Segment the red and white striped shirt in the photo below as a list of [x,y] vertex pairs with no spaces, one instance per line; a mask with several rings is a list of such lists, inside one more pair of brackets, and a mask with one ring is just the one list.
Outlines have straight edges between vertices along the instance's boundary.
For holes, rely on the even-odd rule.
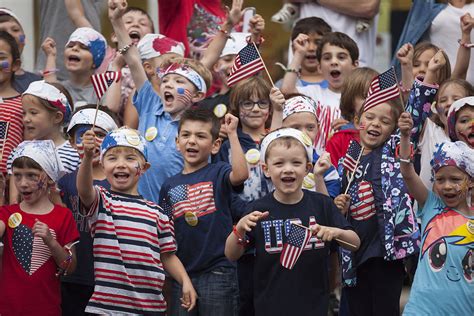
[[161,208],[153,203],[137,197],[108,191],[102,187],[96,186],[96,200],[86,212],[91,225],[91,232],[94,237],[93,247],[95,283],[94,291],[86,309],[86,313],[103,314],[117,313],[150,314],[166,311],[166,303],[162,294],[162,290],[165,278],[164,270],[161,260],[161,253],[177,251],[174,236],[174,229],[167,216],[161,212]]
[[7,169],[6,166],[8,158],[13,149],[17,147],[23,140],[23,113],[21,101],[21,96],[19,95],[14,97],[8,98],[0,98],[0,121],[5,121],[9,122],[9,127],[7,137],[5,142],[3,151],[1,153],[0,171],[5,173]]

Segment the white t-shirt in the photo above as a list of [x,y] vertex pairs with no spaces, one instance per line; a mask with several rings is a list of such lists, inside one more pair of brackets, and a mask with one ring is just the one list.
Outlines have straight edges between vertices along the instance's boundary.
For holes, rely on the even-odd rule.
[[319,133],[315,140],[315,149],[318,154],[321,155],[325,148],[327,141],[331,134],[331,123],[336,119],[341,118],[340,101],[341,93],[332,92],[329,88],[323,88],[318,85],[310,85],[312,86],[296,87],[299,93],[309,96],[317,103],[318,107],[316,111],[319,124]]
[[[461,9],[448,4],[446,8],[439,13],[432,22],[431,25],[428,36],[428,40],[435,45],[443,49],[448,56],[453,71],[456,62],[457,52],[459,45],[457,41],[461,38],[460,17],[466,13],[470,13],[474,17],[474,5],[473,3],[467,4]],[[470,83],[474,81],[474,51],[471,49],[471,57],[467,75],[467,79]],[[474,34],[471,33],[471,42],[474,42]]]
[[300,18],[314,17],[318,17],[322,19],[331,26],[332,30],[345,33],[353,39],[357,43],[359,50],[359,64],[361,68],[366,66],[373,67],[374,65],[374,54],[376,43],[376,39],[378,19],[378,14],[373,18],[369,30],[362,32],[357,32],[356,27],[357,21],[361,19],[336,12],[328,8],[312,3],[305,4],[301,4],[300,9]]
[[426,121],[422,138],[418,145],[419,150],[421,155],[420,160],[421,167],[420,172],[420,177],[426,188],[431,191],[433,186],[432,175],[431,169],[432,170],[430,162],[436,149],[436,145],[445,142],[450,141],[449,137],[445,133],[443,129],[428,118]]

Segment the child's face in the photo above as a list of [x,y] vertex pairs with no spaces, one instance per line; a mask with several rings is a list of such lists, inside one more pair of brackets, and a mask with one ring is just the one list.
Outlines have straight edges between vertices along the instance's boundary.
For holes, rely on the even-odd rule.
[[195,102],[199,101],[202,94],[197,92],[197,88],[186,78],[177,74],[168,74],[162,78],[160,86],[160,94],[164,107],[164,111],[168,112],[173,118],[179,117],[185,110]]
[[134,44],[137,44],[140,40],[142,38],[147,34],[152,33],[152,23],[146,15],[141,12],[137,11],[130,11],[125,13],[122,18],[125,25],[125,28],[131,39]]
[[314,141],[318,133],[318,123],[315,115],[309,112],[299,112],[289,115],[282,123],[282,127],[287,127],[297,129],[305,133],[309,136],[312,141]]
[[0,31],[5,31],[7,32],[14,37],[18,45],[21,54],[25,45],[25,34],[22,28],[19,24],[12,20],[8,21],[2,22],[0,24]]
[[108,150],[103,157],[102,164],[107,180],[111,186],[111,190],[122,193],[136,195],[137,191],[138,181],[140,177],[149,167],[149,165],[138,151],[132,148],[118,146]]
[[420,76],[422,80],[426,74],[428,67],[429,62],[436,52],[432,49],[428,49],[421,53],[419,57],[413,61],[413,65],[412,72],[414,78],[419,78]]
[[64,56],[66,69],[71,72],[79,73],[84,72],[89,72],[94,69],[93,57],[87,46],[79,42],[70,42],[66,47],[64,51]]
[[359,61],[352,61],[350,54],[348,50],[337,46],[326,43],[323,47],[321,55],[321,59],[320,63],[322,75],[323,75],[324,79],[328,80],[330,89],[335,92],[340,92],[344,80],[357,66]]
[[32,168],[21,168],[13,167],[12,172],[15,186],[17,189],[21,197],[20,199],[29,205],[33,205],[40,200],[46,196],[48,186],[49,178],[44,171]]
[[459,209],[459,208],[467,205],[467,195],[469,187],[473,184],[466,173],[454,166],[443,166],[436,173],[433,188],[434,190],[440,197],[448,207]]
[[276,188],[276,192],[282,197],[286,197],[288,200],[297,195],[301,192],[302,184],[304,178],[311,169],[311,164],[307,159],[307,154],[302,144],[292,144],[289,148],[284,144],[275,144],[266,152],[266,162],[262,165],[265,175],[271,178],[272,182]]
[[261,99],[255,94],[247,100],[240,101],[239,106],[239,118],[242,126],[251,129],[255,130],[264,127],[270,113],[270,100],[267,98]]
[[451,83],[438,92],[439,93],[438,97],[438,101],[436,104],[436,109],[439,116],[443,124],[447,125],[447,117],[450,106],[456,101],[467,96],[465,89],[461,86],[455,83]]
[[309,39],[308,40],[308,44],[306,52],[305,57],[302,62],[301,67],[305,70],[309,72],[316,72],[318,69],[319,63],[316,57],[316,51],[322,37],[323,36],[315,32],[312,32],[308,34]]
[[474,106],[465,106],[460,109],[456,116],[457,116],[455,125],[455,129],[456,135],[460,141],[465,142],[469,147],[474,148]]
[[222,84],[227,85],[227,79],[230,73],[232,67],[234,63],[236,55],[235,54],[231,54],[222,57],[218,59],[217,63],[213,66],[213,70],[215,74],[217,74],[218,77]]
[[211,132],[212,124],[208,122],[186,120],[182,125],[176,141],[176,146],[181,153],[185,162],[185,165],[193,170],[197,170],[206,165],[211,154],[215,154],[219,151],[220,145],[220,139],[214,140],[212,138]]
[[38,98],[34,96],[26,94],[22,98],[24,136],[25,140],[40,140],[51,139],[52,134],[58,131],[58,127],[62,119],[62,115],[60,112],[52,113],[45,108],[40,102]]
[[376,106],[363,113],[360,119],[360,139],[363,146],[369,149],[375,149],[382,145],[390,136],[396,125],[391,113],[391,105],[387,103],[383,103]]
[[[11,48],[8,44],[8,43],[2,40],[0,40],[0,64],[2,64],[2,66],[0,66],[0,84],[3,84],[7,82],[11,81],[12,75],[15,71],[19,68],[17,63],[15,62],[14,64],[13,58],[11,52]],[[3,66],[4,62],[6,67]]]

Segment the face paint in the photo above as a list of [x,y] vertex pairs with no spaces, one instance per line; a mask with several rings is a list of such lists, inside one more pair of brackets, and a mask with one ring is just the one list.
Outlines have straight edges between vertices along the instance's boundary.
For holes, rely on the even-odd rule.
[[26,35],[23,34],[19,35],[19,42],[22,44],[26,43],[25,42],[25,36]]
[[136,176],[140,176],[141,174],[141,172],[142,170],[139,162],[136,162],[135,168],[136,170]]
[[0,67],[3,72],[11,72],[10,65],[8,61],[3,61],[0,63]]
[[77,128],[74,134],[76,142],[76,144],[81,144],[82,142],[82,137],[84,133],[92,128],[92,125],[82,125]]
[[192,95],[190,91],[186,89],[182,88],[177,88],[177,94],[178,92],[177,100],[181,102],[186,105],[188,105],[192,104]]
[[44,188],[47,182],[47,178],[45,174],[41,174],[37,182],[37,189],[40,191]]

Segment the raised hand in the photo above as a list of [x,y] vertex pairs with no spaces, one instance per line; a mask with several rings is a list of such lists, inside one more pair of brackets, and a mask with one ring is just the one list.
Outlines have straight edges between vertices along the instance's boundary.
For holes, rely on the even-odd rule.
[[283,111],[283,109],[285,102],[285,98],[282,92],[278,88],[274,87],[272,87],[270,93],[270,100],[272,104],[274,112],[275,111]]
[[292,41],[295,56],[296,54],[304,56],[306,53],[307,48],[309,44],[309,36],[305,34],[301,33]]
[[227,134],[236,133],[238,125],[239,119],[233,115],[229,113],[227,113],[224,118],[224,123]]
[[398,51],[396,55],[398,60],[400,61],[401,65],[412,65],[414,51],[414,47],[411,43],[407,43],[403,45],[402,45]]
[[82,137],[82,143],[84,150],[84,157],[91,158],[93,158],[94,154],[94,153],[98,148],[98,144],[96,140],[96,136],[92,129],[84,133]]
[[41,46],[42,49],[46,55],[47,56],[56,56],[57,52],[56,43],[53,38],[49,37],[47,37],[43,42]]
[[327,152],[323,152],[322,154],[317,161],[314,167],[313,171],[314,175],[319,175],[323,176],[326,171],[332,166],[330,158],[330,154]]
[[111,20],[115,21],[121,19],[124,14],[127,7],[127,1],[125,0],[109,0],[108,3],[108,12],[110,20]]
[[412,129],[413,129],[413,121],[411,116],[410,113],[406,112],[403,112],[399,118],[398,122],[398,126],[400,130],[401,135],[405,137],[410,137]]

